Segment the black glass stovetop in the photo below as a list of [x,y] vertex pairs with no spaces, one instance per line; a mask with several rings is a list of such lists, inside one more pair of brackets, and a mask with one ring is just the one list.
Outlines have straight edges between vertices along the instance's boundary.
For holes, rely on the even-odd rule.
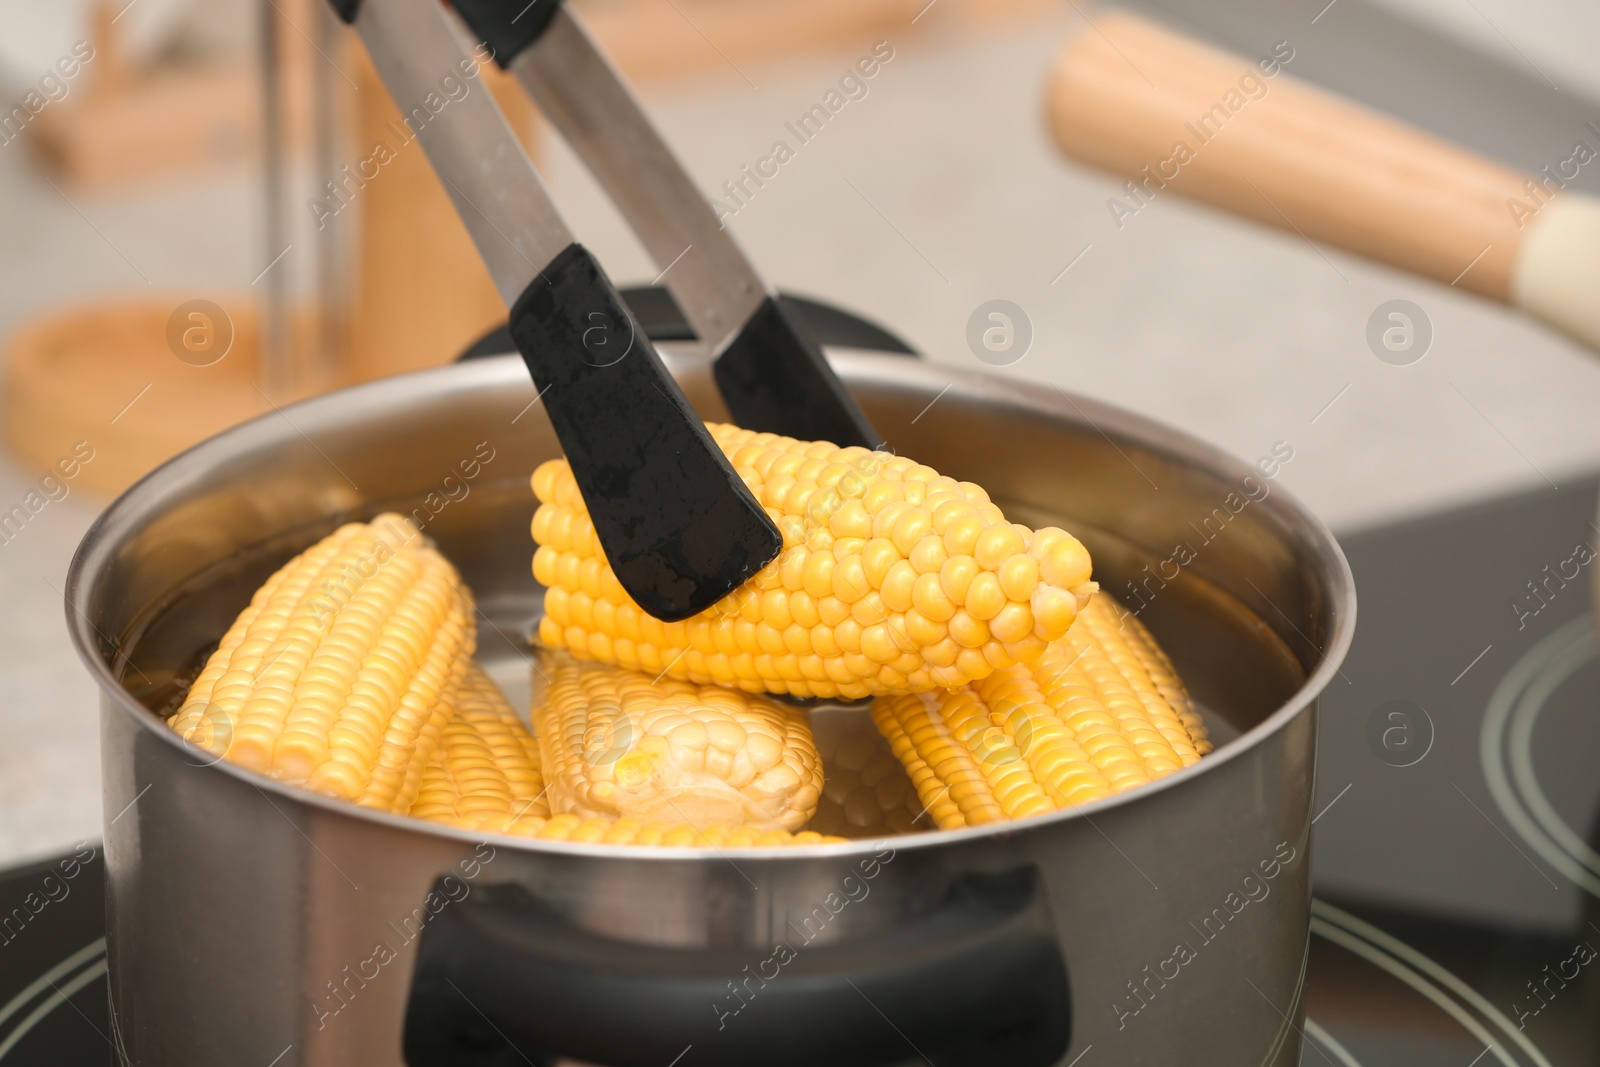
[[1358,585],[1358,624],[1351,656],[1321,703],[1313,871],[1318,903],[1314,914],[1305,1064],[1374,1067],[1571,1067],[1600,1064],[1600,677],[1591,590],[1597,568],[1596,481],[1589,479],[1341,539]]
[[[1598,484],[1592,479],[1341,538],[1357,578],[1360,620],[1350,658],[1322,701],[1314,859],[1316,888],[1304,1032],[1306,1067],[1575,1067],[1600,1064],[1600,678],[1590,590],[1600,539],[1594,520]],[[68,856],[0,874],[0,1067],[100,1065],[117,1063],[107,1019],[101,857],[93,841]]]

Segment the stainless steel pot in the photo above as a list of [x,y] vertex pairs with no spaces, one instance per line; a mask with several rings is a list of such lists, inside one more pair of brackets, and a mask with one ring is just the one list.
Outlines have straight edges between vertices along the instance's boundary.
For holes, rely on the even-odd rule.
[[[480,651],[504,680],[518,675],[541,596],[530,575],[528,472],[557,449],[519,360],[495,359],[391,379],[316,399],[225,433],[167,464],[116,501],[87,536],[69,575],[68,616],[76,644],[102,688],[110,962],[116,1039],[128,1063],[149,1067],[399,1065],[466,1064],[532,1063],[556,1055],[619,1065],[982,1063],[1296,1065],[1307,945],[1315,699],[1345,656],[1355,619],[1351,575],[1329,531],[1249,466],[1128,413],[1016,383],[891,357],[845,353],[836,364],[895,450],[982,485],[1019,521],[1062,523],[1090,545],[1102,586],[1140,609],[1202,704],[1220,748],[1197,766],[1114,800],[1017,824],[792,850],[643,850],[492,839],[371,813],[259,779],[178,740],[159,719],[260,579],[339,521],[391,508],[416,513],[481,597]],[[677,358],[674,368],[702,412],[716,413],[704,365]]]

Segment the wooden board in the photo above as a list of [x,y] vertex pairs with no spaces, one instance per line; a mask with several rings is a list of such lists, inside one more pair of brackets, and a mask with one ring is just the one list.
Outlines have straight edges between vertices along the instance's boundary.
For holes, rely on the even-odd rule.
[[169,321],[175,308],[194,297],[186,294],[68,307],[37,319],[11,338],[5,354],[3,399],[0,404],[6,442],[27,472],[47,473],[81,441],[93,449],[94,459],[84,465],[74,484],[109,496],[119,492],[161,462],[217,432],[272,409],[271,403],[255,388],[258,317],[250,294],[212,296],[232,321],[234,339],[228,354],[210,366],[196,366],[175,356],[168,342]]

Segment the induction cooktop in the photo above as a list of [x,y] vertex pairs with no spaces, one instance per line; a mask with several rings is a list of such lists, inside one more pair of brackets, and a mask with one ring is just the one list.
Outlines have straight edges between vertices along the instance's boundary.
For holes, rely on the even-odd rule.
[[[1357,578],[1360,620],[1350,658],[1322,700],[1313,856],[1315,892],[1303,1031],[1304,1067],[1576,1067],[1600,1063],[1600,667],[1591,590],[1600,540],[1594,521],[1600,482],[1589,479],[1340,538]],[[65,856],[0,873],[0,1067],[118,1064],[106,994],[103,865],[98,842],[85,842]],[[1077,1067],[1098,1067],[1091,1047]]]

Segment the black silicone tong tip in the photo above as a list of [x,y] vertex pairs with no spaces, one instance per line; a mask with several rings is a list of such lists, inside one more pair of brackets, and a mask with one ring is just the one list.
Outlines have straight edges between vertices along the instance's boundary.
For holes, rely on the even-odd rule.
[[541,36],[557,12],[562,0],[532,0],[524,3],[519,0],[452,0],[457,12],[489,46],[493,60],[503,69],[519,54]]
[[804,440],[825,440],[842,447],[855,446],[876,449],[884,442],[830,366],[817,342],[790,306],[769,295],[713,365],[714,377],[732,416],[743,427]]
[[557,256],[517,301],[510,314],[510,333],[528,367],[581,490],[608,561],[626,592],[649,614],[669,622],[688,618],[715,604],[775,558],[783,545],[780,533],[716,445],[601,268],[586,250],[576,243]]

